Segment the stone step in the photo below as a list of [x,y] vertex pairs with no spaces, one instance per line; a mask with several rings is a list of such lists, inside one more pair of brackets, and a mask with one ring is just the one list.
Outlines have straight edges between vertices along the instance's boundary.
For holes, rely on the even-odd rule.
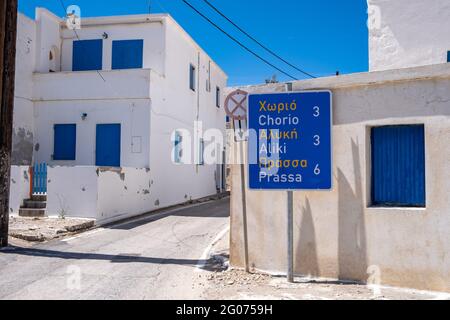
[[36,201],[41,201],[46,202],[47,200],[47,195],[45,194],[33,194],[31,200]]
[[24,206],[21,208],[28,208],[41,209],[45,209],[46,207],[46,202],[44,201],[37,201],[29,199],[25,199],[27,200],[24,200]]
[[19,216],[24,217],[45,217],[46,215],[46,209],[42,209],[26,208],[20,208],[19,211]]

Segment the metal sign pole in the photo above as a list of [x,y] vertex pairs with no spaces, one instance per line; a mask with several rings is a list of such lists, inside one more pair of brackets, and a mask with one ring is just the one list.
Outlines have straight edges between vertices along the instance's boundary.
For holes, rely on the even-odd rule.
[[245,175],[244,152],[244,146],[243,148],[244,142],[242,141],[238,143],[240,144],[241,163],[240,165],[241,177],[241,195],[242,201],[243,219],[243,223],[244,245],[244,257],[245,271],[249,273],[248,244],[248,232],[247,223],[246,192],[245,187],[246,189],[245,180]]
[[[293,284],[294,280],[294,259],[293,254],[294,250],[293,245],[294,238],[293,233],[293,223],[294,225],[293,218],[293,191],[289,190],[287,192],[287,242],[288,240],[287,247],[287,281]],[[286,83],[286,91],[292,91],[292,83]]]
[[[245,163],[244,144],[245,138],[244,129],[241,121],[247,121],[247,109],[245,105],[248,93],[241,90],[236,90],[228,95],[225,101],[225,110],[233,122],[233,127],[235,142],[239,144],[240,148],[240,163],[241,185],[242,213],[244,244],[244,264],[246,273],[250,271],[249,264],[248,234],[247,218],[246,195],[245,170]],[[238,132],[239,138],[239,142],[236,133],[236,120],[239,124]]]
[[287,281],[293,284],[294,280],[294,265],[293,250],[294,252],[293,245],[293,191],[287,191],[287,237],[288,241],[287,246]]

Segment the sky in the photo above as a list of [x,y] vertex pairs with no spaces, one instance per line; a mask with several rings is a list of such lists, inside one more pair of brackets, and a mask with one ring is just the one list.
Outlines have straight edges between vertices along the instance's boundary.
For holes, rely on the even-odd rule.
[[[290,63],[318,77],[333,75],[338,71],[342,74],[368,71],[368,50],[367,7],[366,0],[208,0],[233,21],[255,38]],[[19,11],[34,19],[35,7],[45,7],[62,18],[65,14],[61,1],[65,6],[78,5],[81,9],[81,17],[88,17],[148,13],[150,8],[150,13],[169,13],[193,38],[229,76],[229,86],[263,83],[267,79],[275,75],[280,82],[292,80],[247,52],[211,25],[180,0],[19,0]],[[191,4],[248,47],[262,57],[297,79],[308,78],[268,53],[239,31],[205,4],[204,0],[188,0]]]

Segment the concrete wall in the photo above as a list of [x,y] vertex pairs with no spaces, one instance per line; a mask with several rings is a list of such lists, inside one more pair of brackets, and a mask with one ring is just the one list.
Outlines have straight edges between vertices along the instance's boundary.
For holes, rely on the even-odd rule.
[[[226,88],[227,77],[207,55],[172,19],[165,20],[166,28],[166,38],[165,79],[157,79],[158,75],[152,75],[151,140],[151,168],[154,184],[154,188],[159,194],[158,198],[161,203],[179,202],[211,195],[216,192],[216,165],[194,165],[196,151],[194,147],[194,121],[201,121],[204,130],[214,128],[224,134],[225,126],[225,113],[223,105],[217,109],[215,101],[215,87]],[[178,165],[172,162],[172,135],[174,131],[180,129],[190,132],[191,142],[191,164]],[[190,63],[196,67],[196,92],[192,91],[189,87],[189,69]],[[206,80],[209,76],[208,70],[210,66],[211,92],[206,91]],[[205,148],[209,142],[205,141]],[[183,138],[187,141],[187,136]]]
[[[450,291],[450,188],[450,92],[450,64],[428,67],[362,74],[295,82],[293,86],[294,91],[317,89],[331,89],[333,93],[333,190],[329,192],[294,192],[294,249],[296,274],[339,279],[366,281],[373,270],[379,270],[382,284],[434,290]],[[376,208],[370,206],[370,127],[390,124],[424,124],[426,144],[426,208]],[[249,252],[250,265],[257,269],[278,273],[286,273],[286,192],[252,191],[247,190],[247,204],[249,235]],[[239,166],[233,165],[232,170],[231,224],[231,265],[243,267],[242,213]],[[242,88],[250,92],[273,92],[286,90],[283,84]]]
[[18,14],[18,24],[16,50],[16,68],[15,91],[14,106],[12,148],[12,165],[28,165],[32,163],[33,151],[34,130],[33,115],[33,80],[32,76],[34,71],[36,51],[36,27],[34,22],[26,17],[22,14]]
[[164,202],[160,197],[161,191],[154,189],[154,183],[152,175],[149,169],[124,168],[99,168],[91,166],[62,167],[56,166],[48,166],[47,215],[56,217],[63,215],[67,217],[78,217],[96,219],[98,224],[103,224],[146,213],[159,208],[181,203],[187,201],[181,198],[176,202]]
[[[63,44],[62,45],[62,71],[72,71],[72,59],[73,41],[78,40],[103,39],[103,66],[103,70],[112,70],[112,42],[115,40],[144,40],[143,68],[152,69],[160,74],[164,74],[164,68],[165,40],[162,21],[135,23],[131,24],[127,21],[122,23],[118,22],[106,22],[103,24],[97,19],[82,19],[82,29],[75,31],[64,28],[62,31]],[[105,32],[108,36],[107,40],[102,38]]]
[[23,204],[23,200],[29,198],[30,188],[30,183],[29,166],[19,166],[13,165],[11,168],[10,200],[9,198],[10,214],[17,214],[20,208]]
[[445,63],[447,59],[447,53],[450,49],[450,39],[448,35],[450,28],[450,2],[446,0],[397,0],[393,1],[379,0],[368,0],[369,16],[370,71],[376,71]]

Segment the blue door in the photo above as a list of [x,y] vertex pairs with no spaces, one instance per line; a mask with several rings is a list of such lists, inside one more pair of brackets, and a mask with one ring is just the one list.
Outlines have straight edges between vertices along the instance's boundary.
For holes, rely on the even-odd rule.
[[120,167],[121,139],[121,124],[97,124],[96,133],[96,166],[101,166]]

